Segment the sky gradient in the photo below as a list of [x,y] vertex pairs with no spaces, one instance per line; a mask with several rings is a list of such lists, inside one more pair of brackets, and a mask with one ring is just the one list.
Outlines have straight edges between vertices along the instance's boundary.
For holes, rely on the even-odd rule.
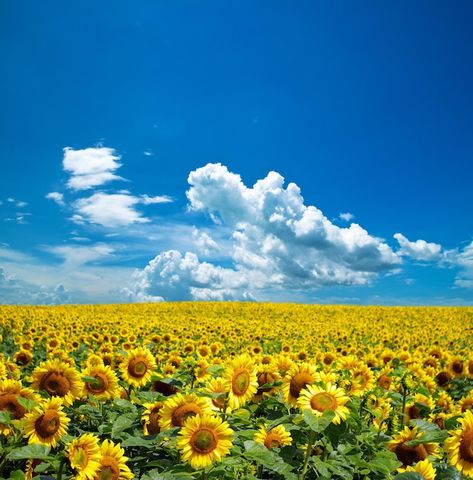
[[382,304],[473,304],[473,62],[472,2],[370,2],[197,1],[84,1],[77,4],[8,0],[0,8],[1,99],[0,126],[0,303],[85,303],[172,300],[242,300]]

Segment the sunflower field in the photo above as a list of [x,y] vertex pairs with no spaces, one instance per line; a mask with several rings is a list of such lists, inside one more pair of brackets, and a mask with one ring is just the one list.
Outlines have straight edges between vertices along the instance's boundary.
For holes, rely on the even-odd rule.
[[94,480],[284,479],[289,480],[329,479],[354,480],[368,479],[431,480],[473,478],[473,355],[470,349],[473,331],[473,307],[363,307],[244,303],[164,303],[123,305],[42,307],[0,307],[0,478],[20,480],[35,478]]

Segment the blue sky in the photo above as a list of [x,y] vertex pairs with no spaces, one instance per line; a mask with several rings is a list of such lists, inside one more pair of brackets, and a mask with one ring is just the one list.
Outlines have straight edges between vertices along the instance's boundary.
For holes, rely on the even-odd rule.
[[473,304],[473,162],[473,59],[472,2],[406,2],[293,2],[269,1],[175,1],[23,2],[5,1],[0,8],[1,101],[0,124],[0,303],[118,302],[199,299],[244,299],[314,302],[402,304]]

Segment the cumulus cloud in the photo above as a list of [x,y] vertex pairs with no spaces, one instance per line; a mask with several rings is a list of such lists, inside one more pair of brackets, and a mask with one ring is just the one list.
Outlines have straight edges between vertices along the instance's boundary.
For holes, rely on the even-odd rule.
[[415,260],[426,261],[436,261],[441,259],[441,253],[442,249],[441,245],[435,243],[427,242],[424,240],[419,239],[414,242],[408,240],[405,236],[400,233],[396,233],[393,237],[398,241],[400,248],[397,253],[400,255],[410,257]]
[[220,252],[220,248],[216,241],[206,232],[198,229],[194,227],[192,233],[193,244],[197,247],[198,251],[202,253],[203,255],[207,257],[214,253]]
[[112,228],[127,226],[136,223],[146,223],[151,220],[145,217],[135,208],[137,204],[141,203],[139,198],[135,196],[123,193],[119,194],[110,194],[102,192],[98,192],[89,197],[79,199],[72,204],[76,212],[71,219],[76,223],[81,224],[86,222]]
[[121,165],[119,161],[121,157],[117,154],[113,148],[105,147],[92,147],[75,150],[70,147],[64,147],[63,169],[71,175],[66,185],[71,189],[75,191],[85,190],[99,186],[114,180],[125,180],[114,173]]
[[[207,213],[216,224],[225,226],[232,231],[233,246],[228,259],[232,266],[224,268],[200,261],[196,255],[171,251],[159,255],[134,277],[135,288],[131,288],[137,298],[144,297],[152,291],[151,296],[167,298],[170,277],[165,272],[181,269],[175,265],[193,265],[186,269],[186,291],[195,298],[202,298],[202,289],[209,289],[219,296],[223,291],[246,296],[263,289],[307,290],[327,285],[364,285],[370,283],[379,273],[391,271],[403,261],[383,240],[371,235],[359,225],[354,223],[344,229],[333,224],[317,207],[305,204],[299,188],[294,182],[284,186],[284,178],[276,172],[271,172],[251,187],[246,186],[239,175],[231,172],[222,164],[209,164],[190,173],[188,180],[190,187],[187,193],[190,210]],[[201,270],[219,273],[203,282],[193,283]],[[205,254],[205,238],[202,245]]]
[[218,266],[205,262],[200,262],[196,254],[189,252],[183,254],[175,250],[169,250],[158,255],[141,271],[136,271],[133,275],[131,287],[125,291],[129,298],[134,301],[153,302],[167,300],[247,300],[252,298],[250,294],[244,290],[248,285],[248,279],[235,270]]
[[349,222],[355,218],[355,217],[352,213],[346,212],[345,213],[341,213],[339,214],[339,218],[344,221]]
[[58,192],[51,192],[46,195],[46,198],[53,201],[58,204],[58,205],[63,206],[65,205],[64,198],[63,194]]
[[460,271],[456,277],[455,281],[455,285],[459,287],[464,288],[473,289],[473,241],[461,250],[455,253],[451,252],[447,252],[447,256],[454,264],[460,268]]
[[69,300],[69,293],[63,285],[59,284],[54,287],[50,287],[43,285],[35,285],[21,280],[12,275],[8,275],[4,268],[0,266],[0,298],[2,304],[43,304],[48,305],[53,304],[64,303]]

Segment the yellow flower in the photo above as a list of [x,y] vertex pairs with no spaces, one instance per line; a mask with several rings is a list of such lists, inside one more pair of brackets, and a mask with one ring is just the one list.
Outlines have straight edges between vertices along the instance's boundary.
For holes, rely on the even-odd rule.
[[406,472],[414,472],[420,475],[423,480],[435,480],[436,470],[430,461],[426,459],[418,462],[414,467],[410,466],[405,469]]
[[94,381],[86,380],[84,381],[83,396],[91,395],[105,400],[113,398],[117,396],[118,384],[118,378],[112,369],[108,366],[98,364],[94,365],[92,364],[83,371],[83,376],[94,378]]
[[75,439],[68,444],[66,448],[67,454],[72,468],[77,470],[76,480],[90,480],[94,478],[100,466],[101,452],[100,454],[99,439],[95,435],[88,433]]
[[233,360],[224,372],[224,378],[228,383],[230,387],[229,390],[228,405],[232,410],[239,408],[250,401],[256,392],[258,384],[256,374],[254,362],[247,354],[242,354]]
[[146,385],[151,379],[153,373],[156,368],[156,362],[153,356],[149,350],[142,347],[140,347],[129,351],[127,358],[120,364],[120,370],[122,373],[124,380],[131,385],[138,387]]
[[25,436],[29,437],[28,443],[43,444],[54,448],[59,440],[66,434],[68,425],[70,420],[63,411],[61,398],[57,397],[53,397],[44,401],[30,413],[25,416]]
[[154,435],[159,433],[160,431],[159,421],[160,417],[160,411],[163,406],[162,402],[157,401],[153,403],[144,403],[145,410],[142,415],[143,427],[144,435]]
[[[0,380],[0,411],[5,411],[9,413],[11,418],[15,424],[24,417],[27,412],[26,408],[20,403],[19,399],[32,400],[36,402],[40,400],[39,396],[31,389],[23,387],[20,381],[14,380]],[[7,435],[11,432],[11,427],[0,423],[0,434]]]
[[289,433],[283,425],[277,425],[277,426],[268,431],[264,426],[261,427],[255,436],[254,439],[255,442],[260,443],[264,445],[268,448],[280,448],[286,445],[290,445],[292,442],[292,438],[290,432]]
[[124,449],[119,444],[115,444],[109,440],[105,440],[100,447],[100,452],[101,456],[100,460],[99,467],[92,480],[131,480],[134,476],[126,464],[128,458],[124,456]]
[[32,386],[35,390],[47,392],[51,397],[56,396],[62,398],[64,405],[71,405],[75,399],[81,396],[83,385],[79,374],[74,368],[60,360],[48,360],[36,367],[32,374],[33,381]]
[[191,416],[200,415],[207,413],[211,413],[211,404],[209,399],[205,397],[199,397],[194,394],[183,395],[179,393],[165,401],[160,412],[161,417],[159,420],[159,425],[162,430],[166,430],[175,427],[182,427],[186,419]]
[[410,429],[409,427],[405,427],[403,431],[399,432],[387,445],[388,449],[394,452],[400,462],[402,462],[402,468],[406,468],[407,466],[411,466],[420,461],[424,460],[431,455],[437,456],[439,452],[439,446],[433,443],[422,443],[416,446],[408,446],[407,443],[412,440],[416,440],[421,438],[422,434],[417,427]]
[[286,401],[291,405],[296,406],[301,390],[307,386],[313,384],[319,377],[314,367],[307,363],[292,366],[283,380],[283,387],[282,387]]
[[344,390],[329,383],[325,387],[313,386],[309,385],[301,391],[298,401],[298,406],[303,410],[308,409],[318,416],[320,416],[327,410],[333,411],[335,415],[332,421],[335,424],[339,424],[343,419],[344,421],[349,413],[348,408],[344,405],[348,402],[349,398],[345,393]]
[[220,418],[213,415],[205,414],[195,416],[187,419],[182,429],[180,430],[177,442],[177,447],[180,451],[182,460],[191,464],[194,469],[204,468],[213,463],[218,461],[229,452],[232,446],[232,437],[233,433],[228,424]]
[[462,427],[452,432],[451,432],[444,445],[445,451],[447,452],[449,463],[455,467],[468,477],[473,477],[473,413],[471,410],[467,410],[464,415],[459,421]]

